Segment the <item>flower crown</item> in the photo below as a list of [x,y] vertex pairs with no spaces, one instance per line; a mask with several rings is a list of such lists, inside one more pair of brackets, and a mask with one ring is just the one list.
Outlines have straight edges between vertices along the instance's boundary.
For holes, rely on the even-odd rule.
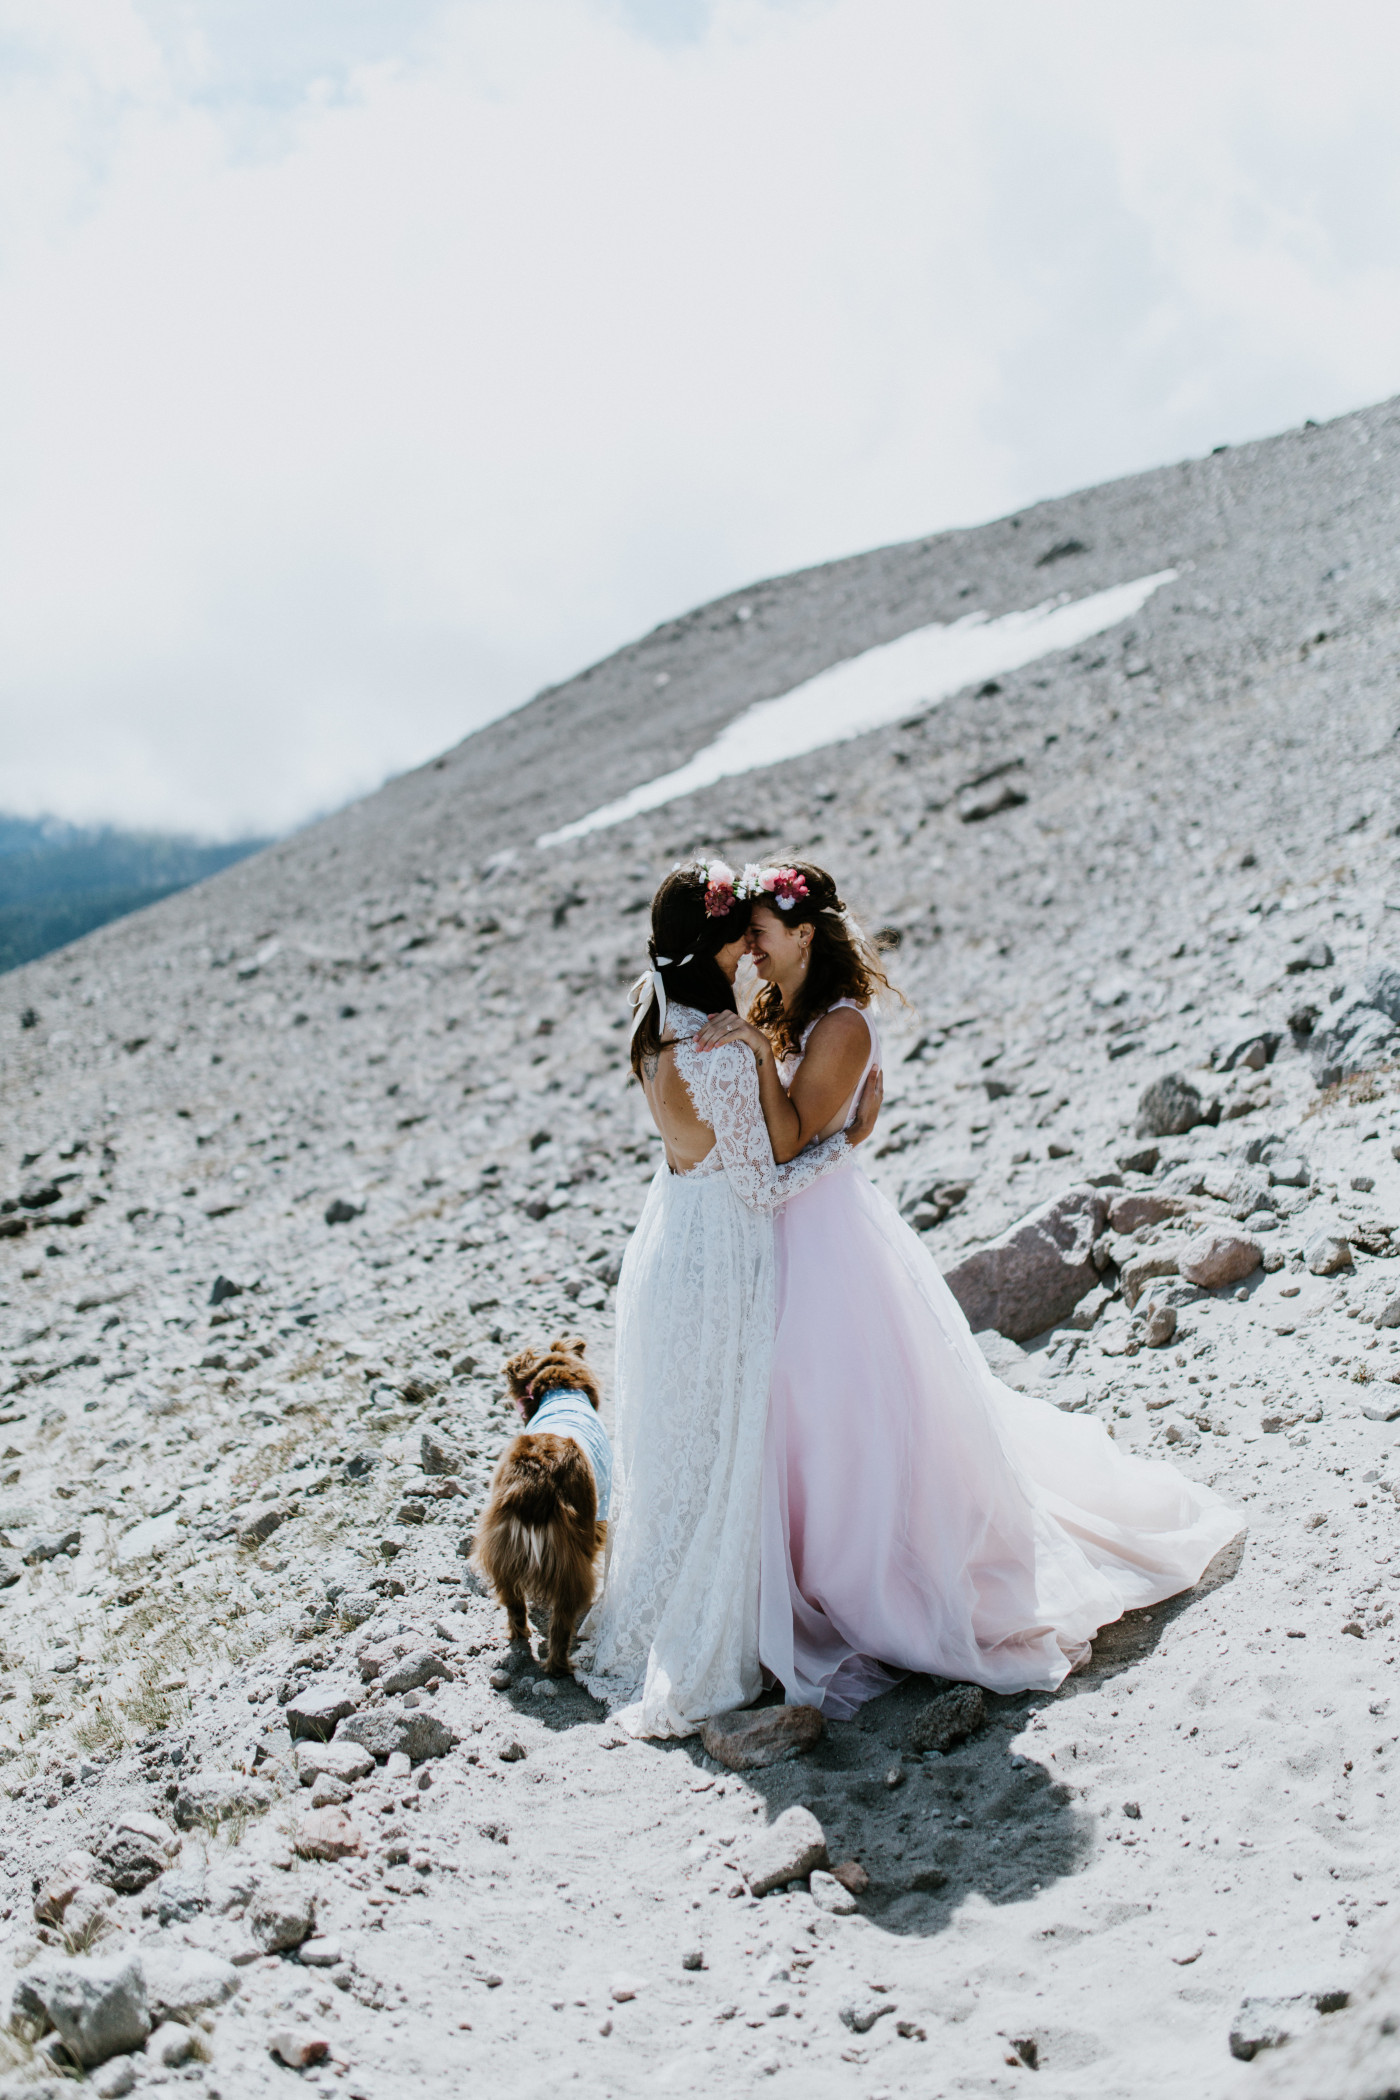
[[783,911],[791,911],[796,901],[809,895],[806,880],[797,869],[748,863],[737,873],[720,858],[699,860],[695,865],[704,882],[706,917],[725,917],[734,909],[736,902],[769,898]]

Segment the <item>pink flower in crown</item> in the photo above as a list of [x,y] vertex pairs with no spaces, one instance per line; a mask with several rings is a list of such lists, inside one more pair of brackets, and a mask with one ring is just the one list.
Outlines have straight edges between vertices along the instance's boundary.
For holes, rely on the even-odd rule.
[[736,900],[734,888],[731,883],[712,880],[705,887],[705,910],[708,917],[714,918],[725,917],[734,909]]
[[771,895],[781,910],[790,911],[797,900],[807,898],[809,892],[805,879],[800,872],[792,867],[763,869],[760,879],[762,888]]

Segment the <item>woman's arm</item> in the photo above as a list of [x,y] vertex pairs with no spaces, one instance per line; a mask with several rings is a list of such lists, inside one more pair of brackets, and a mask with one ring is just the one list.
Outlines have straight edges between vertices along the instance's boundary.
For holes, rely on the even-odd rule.
[[713,1016],[695,1038],[697,1049],[711,1050],[721,1042],[743,1042],[753,1051],[758,1070],[760,1102],[776,1162],[793,1160],[838,1113],[851,1096],[870,1052],[870,1027],[857,1009],[838,1008],[821,1017],[813,1030],[790,1092],[784,1089],[769,1039],[755,1026],[732,1013]]

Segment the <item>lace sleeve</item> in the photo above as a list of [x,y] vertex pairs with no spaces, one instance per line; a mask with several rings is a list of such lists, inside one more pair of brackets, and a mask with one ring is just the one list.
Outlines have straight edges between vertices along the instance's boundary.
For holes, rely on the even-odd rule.
[[708,1052],[699,1052],[689,1040],[676,1045],[676,1066],[687,1087],[698,1114],[714,1130],[718,1152],[735,1193],[751,1209],[771,1212],[851,1155],[852,1148],[842,1133],[812,1145],[787,1164],[776,1164],[760,1103],[757,1072],[751,1052],[742,1044],[724,1044]]

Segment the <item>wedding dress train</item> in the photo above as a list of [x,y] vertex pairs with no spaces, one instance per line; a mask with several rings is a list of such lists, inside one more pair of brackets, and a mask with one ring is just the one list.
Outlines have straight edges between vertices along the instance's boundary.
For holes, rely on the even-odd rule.
[[[1099,1421],[1014,1392],[993,1376],[930,1252],[851,1158],[784,1206],[775,1219],[777,1323],[764,1458],[759,1656],[789,1699],[844,1717],[892,1680],[887,1666],[975,1683],[998,1692],[1054,1688],[1083,1656],[1101,1625],[1191,1586],[1243,1523],[1220,1499],[1167,1465],[1118,1450]],[[783,1068],[788,1084],[802,1052]]]

